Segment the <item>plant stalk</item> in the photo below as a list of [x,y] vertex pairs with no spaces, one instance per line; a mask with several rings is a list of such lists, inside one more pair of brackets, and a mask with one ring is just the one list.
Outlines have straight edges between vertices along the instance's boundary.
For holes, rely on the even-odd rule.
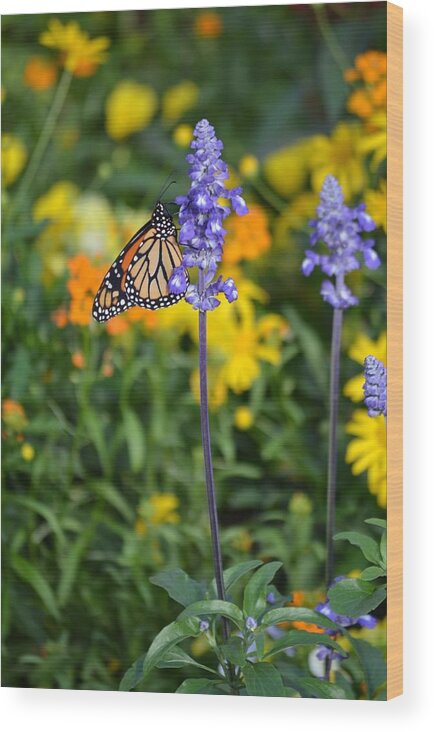
[[329,409],[329,428],[327,496],[326,559],[325,584],[327,591],[333,578],[334,566],[334,544],[333,537],[335,533],[336,493],[337,459],[337,424],[339,401],[340,356],[343,310],[335,308],[333,314],[330,378]]

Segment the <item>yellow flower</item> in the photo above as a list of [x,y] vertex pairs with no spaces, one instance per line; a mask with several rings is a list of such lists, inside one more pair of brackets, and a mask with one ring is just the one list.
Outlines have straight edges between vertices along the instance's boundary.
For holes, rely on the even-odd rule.
[[17,137],[8,133],[2,134],[2,158],[1,162],[2,178],[3,185],[7,187],[14,183],[24,167],[27,159],[27,152],[24,143]]
[[164,93],[162,101],[162,113],[163,121],[170,124],[175,123],[187,111],[196,105],[199,95],[199,88],[194,82],[186,80],[170,88]]
[[387,156],[387,116],[384,110],[373,115],[370,120],[370,126],[371,132],[365,132],[359,143],[358,147],[361,154],[372,154],[370,168],[374,173]]
[[76,185],[68,181],[58,181],[47,192],[36,201],[33,207],[33,221],[38,222],[46,221],[46,226],[38,236],[36,242],[36,246],[41,256],[44,265],[43,280],[45,284],[49,284],[56,277],[60,276],[65,271],[67,260],[67,251],[71,238],[71,232],[74,220],[74,207],[79,194],[79,190]]
[[148,503],[150,508],[149,517],[150,523],[154,525],[169,524],[176,524],[180,522],[180,516],[176,510],[179,505],[179,500],[176,495],[168,493],[154,493],[149,499]]
[[174,141],[179,147],[183,148],[187,148],[190,144],[193,138],[193,129],[191,125],[187,124],[179,124],[175,129],[172,136]]
[[110,44],[109,38],[103,36],[91,39],[88,33],[82,30],[77,23],[72,21],[63,25],[58,19],[51,19],[48,25],[48,29],[41,34],[39,38],[41,45],[60,51],[62,65],[77,76],[88,76],[94,73],[95,69],[107,59],[107,50]]
[[29,462],[33,460],[35,455],[35,451],[32,445],[28,443],[24,443],[21,448],[21,454],[23,459],[27,462]]
[[381,180],[379,184],[378,190],[368,190],[365,194],[365,200],[367,209],[377,225],[382,227],[387,234],[387,185],[386,180]]
[[365,186],[367,180],[361,152],[361,142],[365,133],[360,124],[348,124],[342,121],[336,127],[330,136],[318,135],[311,139],[310,162],[312,171],[311,178],[313,190],[320,192],[325,178],[328,174],[332,174],[338,179],[346,198],[350,198],[360,193]]
[[239,166],[239,171],[242,176],[246,178],[250,178],[254,177],[257,173],[259,169],[259,161],[255,156],[251,154],[247,154],[240,159]]
[[[360,333],[350,348],[348,354],[351,359],[362,366],[367,355],[373,355],[387,366],[387,337],[385,332],[382,332],[377,341],[372,340],[367,335]],[[347,381],[343,390],[344,395],[351,399],[352,401],[357,402],[363,400],[363,390],[364,378],[363,372]]]
[[57,77],[57,68],[54,64],[41,57],[35,57],[29,58],[24,70],[24,81],[27,86],[36,91],[44,91],[52,87],[56,81]]
[[266,178],[272,187],[284,198],[290,198],[303,189],[307,180],[309,169],[309,163],[312,137],[271,153],[264,161],[263,169]]
[[109,136],[115,140],[120,140],[147,127],[154,115],[158,102],[155,91],[150,86],[127,80],[119,83],[111,92],[106,102],[106,129]]
[[249,213],[245,216],[230,216],[226,224],[227,234],[224,250],[223,261],[226,263],[236,263],[243,259],[249,260],[253,260],[260,256],[270,248],[271,244],[271,237],[268,226],[268,219],[265,210],[258,204],[249,205]]
[[244,431],[248,430],[253,425],[254,421],[254,416],[252,412],[249,407],[245,406],[240,406],[235,409],[234,421],[235,425],[239,430]]
[[289,501],[288,508],[291,513],[297,514],[301,516],[308,515],[312,513],[313,508],[311,499],[303,492],[299,491],[294,493]]
[[358,475],[367,471],[368,488],[370,492],[377,497],[377,503],[385,509],[387,501],[387,461],[386,428],[385,417],[381,416],[373,418],[369,417],[366,410],[356,410],[346,428],[347,433],[355,437],[348,445],[346,455],[346,462],[350,464],[353,475]]

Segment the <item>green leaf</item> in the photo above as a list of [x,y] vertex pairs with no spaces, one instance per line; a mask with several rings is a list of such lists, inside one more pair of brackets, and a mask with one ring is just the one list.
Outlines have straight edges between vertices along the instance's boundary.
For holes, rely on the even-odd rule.
[[11,561],[11,565],[19,577],[25,582],[29,584],[42,601],[46,609],[56,620],[60,621],[60,616],[55,596],[51,587],[45,578],[35,566],[26,559],[18,555],[14,555]]
[[198,582],[191,578],[180,568],[164,570],[151,577],[150,582],[166,590],[170,597],[185,607],[204,598],[204,592],[201,586]]
[[200,694],[223,695],[225,692],[222,687],[222,682],[219,682],[204,678],[191,678],[183,681],[180,686],[176,689],[176,693],[183,694]]
[[247,663],[243,670],[245,684],[247,692],[249,696],[280,697],[287,697],[287,692],[280,675],[276,668],[268,663],[259,663],[255,664]]
[[133,473],[137,473],[143,468],[146,452],[145,435],[142,423],[137,415],[132,409],[125,407],[122,411],[125,439],[127,444],[131,467]]
[[256,617],[266,606],[266,602],[265,598],[267,586],[271,583],[276,573],[282,565],[282,562],[273,561],[264,565],[255,572],[247,584],[244,593],[244,598],[243,607],[245,615]]
[[338,625],[325,616],[313,610],[307,608],[293,607],[285,607],[269,610],[263,617],[260,624],[265,627],[283,622],[303,622],[317,625],[323,628],[335,630],[341,630]]
[[111,483],[106,480],[98,480],[90,482],[90,487],[109,504],[118,511],[121,516],[129,523],[132,523],[134,519],[134,513],[127,502],[122,495]]
[[328,595],[331,609],[335,612],[353,617],[357,617],[370,612],[380,605],[386,597],[386,591],[385,586],[376,587],[372,583],[357,579],[346,579],[339,582],[329,589]]
[[297,679],[293,682],[295,687],[297,687],[304,697],[309,698],[338,699],[345,699],[346,697],[345,691],[341,687],[326,681],[318,679],[309,678]]
[[183,640],[190,637],[195,637],[200,634],[199,625],[199,621],[195,618],[187,618],[175,621],[163,628],[160,632],[154,639],[145,656],[140,657],[130,668],[126,673],[122,679],[119,687],[121,691],[128,691],[135,687],[139,682],[147,676],[150,672],[165,656],[169,650]]
[[54,511],[45,504],[32,498],[24,496],[11,496],[8,500],[24,507],[38,514],[43,517],[57,538],[61,546],[65,543],[65,536],[62,528]]
[[326,634],[324,633],[311,633],[306,631],[290,630],[273,644],[267,651],[264,656],[264,658],[268,658],[291,647],[299,645],[316,645],[320,644],[334,649],[341,653],[345,653],[340,645]]
[[376,691],[386,682],[387,674],[387,669],[385,660],[380,650],[364,640],[354,638],[348,633],[348,638],[350,639],[358,658],[364,674],[368,690],[368,696],[370,699],[374,698]]
[[87,548],[92,536],[93,531],[93,527],[89,527],[80,534],[73,544],[68,546],[61,563],[61,573],[60,580],[57,592],[59,607],[64,607],[69,598],[75,582],[80,562]]
[[380,543],[380,552],[382,560],[382,564],[385,569],[387,566],[387,536],[386,531],[384,531],[381,538]]
[[376,566],[370,566],[363,570],[360,575],[360,579],[367,581],[371,581],[381,577],[385,576],[385,570],[380,567]]
[[[229,592],[239,579],[252,570],[262,565],[261,560],[250,560],[238,564],[225,570],[223,574],[224,580],[224,584],[226,592]],[[214,592],[216,592],[215,580],[213,580],[212,587],[213,585]]]
[[382,519],[374,518],[370,518],[372,519],[365,519],[365,523],[371,525],[377,526],[381,528],[386,529],[387,528],[387,524],[386,520]]
[[156,664],[156,667],[161,668],[181,668],[185,666],[190,665],[203,669],[215,675],[217,672],[210,668],[198,662],[190,656],[185,651],[178,647],[175,647],[168,651],[168,652],[161,661]]
[[99,458],[102,469],[105,475],[109,471],[111,464],[111,456],[107,444],[101,420],[97,414],[87,405],[82,410],[83,418],[87,434],[94,445]]
[[205,615],[222,615],[230,619],[241,631],[244,627],[244,619],[243,614],[239,608],[234,604],[226,601],[218,600],[204,600],[202,601],[193,603],[187,607],[178,617],[178,620],[189,617]]
[[243,639],[237,636],[231,636],[228,641],[220,646],[222,652],[225,659],[226,659],[233,664],[241,667],[245,665],[246,661]]
[[358,532],[349,531],[337,533],[334,537],[335,540],[347,540],[353,545],[358,546],[367,560],[374,564],[378,565],[381,561],[381,555],[376,541],[370,537]]

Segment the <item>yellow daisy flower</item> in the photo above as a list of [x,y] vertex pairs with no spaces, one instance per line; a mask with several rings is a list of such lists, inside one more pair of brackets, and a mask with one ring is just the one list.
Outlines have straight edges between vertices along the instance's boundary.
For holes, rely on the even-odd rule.
[[60,51],[63,66],[76,76],[91,76],[98,66],[107,60],[107,50],[110,44],[110,39],[103,36],[91,39],[88,33],[82,30],[78,24],[74,21],[64,24],[57,19],[51,19],[48,25],[48,29],[40,35],[39,41],[43,46]]
[[368,487],[370,492],[377,497],[378,505],[385,508],[387,503],[387,456],[386,433],[386,424],[384,416],[370,418],[366,410],[356,410],[346,428],[346,432],[355,437],[348,445],[346,453],[346,462],[350,464],[353,475],[359,475],[363,472],[367,472]]
[[359,193],[365,188],[367,180],[366,173],[363,163],[363,159],[361,143],[366,134],[361,124],[349,124],[341,121],[335,128],[329,137],[322,135],[317,135],[311,139],[310,159],[312,188],[317,192],[321,190],[325,177],[330,174],[334,175],[338,180],[343,190],[345,198],[350,198]]
[[162,101],[162,116],[165,123],[173,124],[198,102],[199,94],[199,88],[194,82],[186,80],[170,88],[164,93]]

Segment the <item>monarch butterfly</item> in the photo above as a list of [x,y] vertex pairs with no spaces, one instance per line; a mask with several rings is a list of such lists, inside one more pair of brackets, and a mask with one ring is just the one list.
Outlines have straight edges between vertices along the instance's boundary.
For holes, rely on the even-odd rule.
[[[163,204],[158,201],[149,221],[131,238],[107,272],[95,297],[92,312],[95,320],[102,323],[136,305],[149,309],[157,309],[170,306],[180,300],[186,293],[174,294],[168,290],[168,281],[174,269],[182,265],[182,255],[177,240],[177,233],[171,216]],[[189,279],[186,272],[187,285]]]

